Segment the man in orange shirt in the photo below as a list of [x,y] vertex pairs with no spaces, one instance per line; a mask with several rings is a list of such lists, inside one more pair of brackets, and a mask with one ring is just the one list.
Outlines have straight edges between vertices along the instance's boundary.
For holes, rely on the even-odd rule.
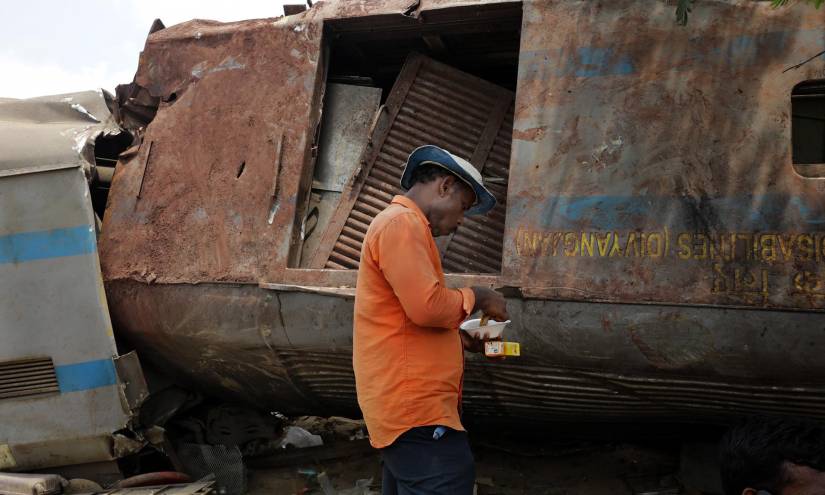
[[479,353],[484,345],[458,329],[460,323],[477,309],[496,320],[503,321],[508,318],[504,297],[493,290],[481,287],[450,289],[446,287],[439,253],[433,238],[454,232],[461,223],[464,215],[487,213],[495,204],[495,198],[483,185],[481,175],[470,163],[435,146],[424,146],[412,151],[400,182],[407,194],[393,198],[391,205],[375,217],[368,230],[362,247],[355,298],[353,359],[358,399],[374,447],[383,450],[383,494],[472,494],[475,475],[474,462],[459,414],[465,349]]

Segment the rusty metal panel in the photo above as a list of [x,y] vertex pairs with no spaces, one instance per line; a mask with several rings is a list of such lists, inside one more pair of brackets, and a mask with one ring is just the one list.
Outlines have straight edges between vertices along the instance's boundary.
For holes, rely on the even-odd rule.
[[[511,338],[522,343],[523,358],[495,365],[467,364],[466,413],[507,422],[574,420],[719,421],[737,415],[768,411],[822,417],[824,403],[821,317],[815,279],[800,279],[806,297],[793,295],[794,287],[773,286],[776,274],[823,269],[804,235],[821,236],[825,184],[795,176],[790,159],[790,90],[798,81],[825,76],[825,64],[819,59],[783,74],[783,70],[823,49],[823,14],[802,8],[771,10],[767,5],[708,2],[696,8],[688,29],[673,25],[672,7],[655,1],[627,1],[605,6],[586,2],[526,1],[504,239],[504,276],[484,278],[485,282],[518,286],[526,298],[511,299]],[[195,237],[189,205],[210,200],[211,188],[188,179],[202,172],[183,154],[179,176],[165,171],[167,193],[149,211],[128,203],[145,169],[147,197],[152,198],[154,162],[130,161],[117,166],[129,187],[115,185],[111,202],[121,217],[111,215],[107,283],[118,327],[148,358],[208,390],[292,413],[345,413],[357,407],[348,375],[352,329],[351,296],[323,290],[355,285],[352,270],[268,270],[272,291],[249,284],[173,282],[247,280],[258,274],[245,268],[232,274],[210,260],[219,249]],[[198,23],[153,36],[138,74],[167,99],[201,54],[217,67],[228,52],[242,53],[239,36],[257,51],[257,29],[303,48],[289,32],[318,40],[308,21],[360,15],[399,14],[409,2],[326,2],[266,29],[264,20],[206,29],[197,39]],[[768,309],[759,300],[715,284],[709,246],[702,256],[703,235],[730,230],[746,235],[760,224],[780,232],[796,232],[794,263],[785,263],[781,244],[771,259],[732,260],[733,282],[753,267],[769,269]],[[282,175],[254,176],[278,187],[277,235],[262,234],[256,249],[263,263],[283,269],[298,197],[298,171],[305,156],[292,147],[292,137],[308,133],[286,135]],[[193,100],[189,104],[198,118],[187,120],[179,98],[151,124],[171,136],[173,123],[181,135],[214,118]],[[281,115],[253,97],[244,104],[232,101],[233,112],[311,125],[313,120],[289,104]],[[324,83],[309,72],[318,64],[286,65],[284,70],[304,85]],[[219,83],[192,93],[218,107],[235,93],[216,93]],[[268,202],[252,193],[240,216],[256,221]],[[230,225],[234,217],[221,216],[199,225],[212,237]],[[143,231],[159,217],[169,233],[131,237],[129,230]],[[421,9],[471,3],[422,0]],[[453,276],[464,285],[476,285],[481,276]],[[656,257],[658,241],[669,238],[669,252]],[[690,257],[678,242],[681,233],[689,234]],[[384,129],[392,121],[385,112],[375,128]],[[283,94],[260,79],[260,91]],[[287,81],[273,71],[266,76],[283,86]],[[631,231],[638,249],[626,253]],[[227,137],[210,126],[213,140]],[[291,285],[311,293],[280,290]],[[216,194],[227,194],[218,180]]]
[[771,10],[770,5],[710,2],[697,9],[688,29],[672,28],[672,6],[653,1],[628,2],[602,9],[589,2],[529,1],[525,2],[505,251],[508,280],[536,297],[625,302],[657,302],[825,310],[825,182],[796,175],[791,162],[790,107],[792,88],[802,80],[822,77],[825,61],[818,59],[797,70],[782,71],[825,47],[824,12],[804,9]]
[[158,282],[194,282],[210,280],[255,282],[273,266],[285,266],[296,231],[295,226],[302,186],[311,180],[305,172],[314,129],[319,116],[317,83],[321,69],[321,23],[298,15],[276,20],[259,20],[225,24],[208,21],[191,21],[150,34],[134,81],[161,101],[157,114],[147,128],[139,152],[119,163],[113,180],[100,243],[105,279],[128,278]]
[[48,357],[32,358],[0,362],[0,400],[18,397],[28,397],[59,392],[59,386],[52,359]]
[[[363,238],[372,219],[389,204],[394,195],[401,193],[400,180],[407,157],[413,149],[426,144],[434,144],[466,158],[476,165],[485,164],[504,120],[505,113],[513,98],[509,91],[435,61],[422,55],[413,54],[407,61],[388,99],[385,112],[389,117],[389,126],[377,128],[370,140],[376,147],[366,149],[365,164],[355,182],[343,194],[347,200],[332,219],[324,236],[315,264],[337,269],[355,269],[358,265]],[[469,243],[469,250],[476,251],[472,236],[462,236],[455,248],[461,249],[461,242]],[[465,256],[474,261],[484,256],[481,249]],[[499,215],[501,222],[491,228],[503,232],[503,216]],[[497,267],[494,262],[490,270],[495,271],[500,267],[500,258]]]
[[325,65],[321,44],[323,20],[367,15],[418,16],[421,11],[481,4],[513,3],[496,0],[394,0],[382,2],[354,0],[343,2],[322,2],[302,13],[276,19],[261,19],[228,23],[194,20],[151,33],[141,54],[132,92],[148,105],[145,118],[151,118],[152,102],[159,102],[157,113],[146,129],[139,152],[122,159],[113,178],[101,239],[101,259],[106,280],[129,278],[154,283],[219,281],[253,282],[278,276],[289,266],[299,266],[302,215],[311,182],[313,136],[320,118]]

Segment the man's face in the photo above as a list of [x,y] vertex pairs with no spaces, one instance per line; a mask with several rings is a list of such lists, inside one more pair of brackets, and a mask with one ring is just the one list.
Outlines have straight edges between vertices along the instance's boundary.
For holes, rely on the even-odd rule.
[[474,204],[475,196],[473,191],[468,185],[452,176],[437,178],[437,195],[430,210],[430,226],[433,237],[437,237],[450,234],[460,226],[464,218],[464,213]]

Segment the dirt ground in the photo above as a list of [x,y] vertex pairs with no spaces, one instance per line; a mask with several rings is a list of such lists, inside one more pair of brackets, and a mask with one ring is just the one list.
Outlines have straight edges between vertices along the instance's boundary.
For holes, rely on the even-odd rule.
[[[476,493],[480,495],[542,494],[555,495],[579,494],[596,495],[665,495],[676,494],[699,495],[700,491],[686,487],[680,478],[680,446],[667,443],[640,445],[625,443],[571,442],[554,444],[538,443],[524,437],[490,439],[471,436],[477,471]],[[381,493],[381,470],[380,455],[365,444],[366,440],[352,440],[365,446],[356,453],[333,459],[306,459],[289,466],[267,468],[265,460],[249,471],[248,492],[253,495],[274,494],[321,494],[353,495]],[[338,439],[318,450],[339,448],[348,442]]]

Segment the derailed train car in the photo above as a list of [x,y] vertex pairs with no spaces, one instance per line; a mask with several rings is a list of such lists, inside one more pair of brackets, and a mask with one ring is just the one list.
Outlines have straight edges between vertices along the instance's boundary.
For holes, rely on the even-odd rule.
[[99,252],[116,331],[132,343],[142,357],[199,386],[279,411],[358,414],[351,365],[352,302],[360,247],[368,223],[400,189],[398,181],[408,152],[421,144],[435,143],[471,160],[499,198],[499,206],[487,217],[469,220],[440,244],[449,286],[488,285],[505,288],[513,321],[508,338],[522,343],[522,358],[496,363],[467,359],[464,408],[470,418],[502,422],[591,421],[720,421],[748,413],[781,413],[825,417],[825,57],[810,58],[825,49],[825,12],[799,7],[775,10],[763,2],[704,1],[696,5],[687,28],[673,23],[673,6],[658,0],[603,2],[423,0],[325,2],[291,17],[224,24],[195,20],[150,34],[132,85],[119,91],[123,119],[132,121],[143,141],[117,164],[103,223]]

